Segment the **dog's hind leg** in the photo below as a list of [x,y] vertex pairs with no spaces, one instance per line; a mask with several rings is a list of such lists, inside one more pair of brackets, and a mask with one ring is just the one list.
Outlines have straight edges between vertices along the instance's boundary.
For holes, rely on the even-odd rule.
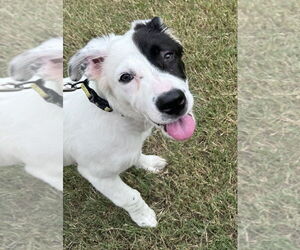
[[126,210],[129,214],[132,220],[142,227],[156,227],[157,223],[155,212],[148,206],[142,198],[139,192],[125,184],[118,175],[107,177],[100,177],[95,175],[94,171],[90,171],[89,169],[78,166],[78,170],[81,174],[84,177],[99,191],[116,205]]
[[167,164],[166,160],[158,156],[154,155],[147,155],[141,154],[139,159],[136,165],[137,168],[142,168],[151,172],[157,173],[161,171]]

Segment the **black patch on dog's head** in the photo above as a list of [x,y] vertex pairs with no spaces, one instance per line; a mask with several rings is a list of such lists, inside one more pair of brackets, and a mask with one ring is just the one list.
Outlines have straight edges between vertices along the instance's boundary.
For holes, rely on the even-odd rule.
[[184,64],[181,58],[182,58],[183,50],[182,46],[165,32],[167,28],[161,21],[159,17],[154,17],[150,22],[146,23],[137,24],[134,28],[133,40],[136,45],[143,55],[155,66],[161,70],[169,73],[182,79],[186,80],[185,69]]

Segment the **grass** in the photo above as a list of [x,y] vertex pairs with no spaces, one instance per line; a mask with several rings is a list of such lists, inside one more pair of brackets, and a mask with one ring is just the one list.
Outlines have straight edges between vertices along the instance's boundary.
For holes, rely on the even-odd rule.
[[300,168],[299,147],[300,109],[300,96],[299,81],[300,77],[299,64],[300,59],[299,48],[299,1],[293,0],[286,2],[278,0],[266,1],[240,1],[239,12],[239,116],[238,124],[239,138],[239,182],[238,186],[239,194],[239,249],[255,249],[259,250],[272,249],[299,249],[300,243],[300,216],[299,212],[300,202],[299,196],[300,192],[299,180]]
[[181,40],[185,49],[185,60],[191,90],[195,98],[195,113],[198,124],[196,134],[191,140],[181,143],[166,139],[157,130],[145,143],[144,152],[159,155],[167,159],[169,164],[163,173],[157,175],[132,168],[121,176],[126,183],[140,191],[144,199],[157,212],[159,223],[158,227],[153,229],[138,228],[131,220],[125,211],[115,206],[98,192],[83,178],[78,174],[74,166],[66,167],[64,173],[64,247],[68,249],[237,249],[237,228],[235,218],[237,211],[236,190],[237,162],[236,95],[237,91],[236,48],[237,40],[236,1],[228,0],[200,1],[163,1],[75,0],[65,0],[64,5],[64,54],[66,62],[77,49],[85,45],[91,38],[112,32],[121,34],[128,30],[131,21],[138,19],[146,19],[156,16],[162,17],[168,26],[172,27],[176,34]]
[[15,0],[0,0],[0,21],[1,25],[0,34],[0,77],[7,77],[7,65],[12,58],[28,49],[38,46],[42,42],[52,37],[62,36],[62,0],[27,0],[23,1]]
[[[1,183],[0,192],[0,249],[62,249],[62,194],[43,182],[31,176],[25,172],[23,167],[11,166],[5,167],[1,166],[0,183]],[[62,34],[62,0],[0,0],[0,78],[7,77],[7,64],[14,56],[38,45],[42,42],[54,36],[58,36]]]
[[57,191],[44,182],[33,177],[25,172],[23,167],[17,166],[9,166],[5,167],[1,166],[0,183],[1,181],[0,196],[1,201],[0,206],[0,216],[1,220],[0,227],[0,249],[45,249],[58,250],[62,248],[62,221],[63,217],[62,211],[63,207],[62,202],[63,198],[62,193]]

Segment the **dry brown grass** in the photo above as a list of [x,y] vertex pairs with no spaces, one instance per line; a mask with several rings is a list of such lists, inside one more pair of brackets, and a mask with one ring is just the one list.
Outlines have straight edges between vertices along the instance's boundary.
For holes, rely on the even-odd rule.
[[300,18],[299,11],[300,4],[298,0],[286,1],[275,0],[269,1],[240,1],[239,10],[239,118],[238,126],[239,142],[239,249],[299,249],[300,241],[300,218],[299,214],[300,200],[299,178],[300,174],[299,142],[300,116],[300,93],[299,82],[300,78],[299,63],[300,59],[299,46],[300,33],[299,22]]

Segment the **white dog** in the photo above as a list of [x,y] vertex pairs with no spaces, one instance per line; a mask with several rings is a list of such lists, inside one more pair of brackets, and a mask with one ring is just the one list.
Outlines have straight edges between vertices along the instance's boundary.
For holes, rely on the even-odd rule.
[[153,227],[157,225],[156,216],[154,212],[145,202],[138,191],[128,186],[120,179],[119,174],[133,165],[155,172],[163,169],[166,164],[166,160],[154,155],[144,155],[141,151],[144,140],[151,134],[151,130],[155,126],[162,129],[163,133],[176,140],[184,140],[192,136],[195,126],[195,121],[191,113],[193,102],[193,97],[189,91],[183,63],[181,59],[183,53],[181,44],[171,35],[159,17],[151,20],[135,21],[129,31],[121,36],[112,35],[96,38],[92,40],[72,57],[69,63],[69,72],[71,80],[77,81],[85,77],[90,81],[89,87],[85,84],[82,91],[78,90],[64,95],[64,165],[77,164],[79,173],[84,177],[98,190],[115,204],[125,209],[136,223],[140,226]]
[[[0,79],[0,160],[0,166],[19,165],[24,165],[27,172],[36,177],[44,181],[59,190],[63,190],[63,139],[62,135],[63,127],[63,118],[62,103],[62,61],[63,43],[61,38],[53,38],[43,43],[37,47],[20,54],[11,61],[9,70],[11,74],[12,78],[4,78]],[[18,84],[22,81],[34,81],[37,79],[43,79],[44,84],[42,86],[20,91],[2,92],[1,91],[8,88],[7,82]]]

